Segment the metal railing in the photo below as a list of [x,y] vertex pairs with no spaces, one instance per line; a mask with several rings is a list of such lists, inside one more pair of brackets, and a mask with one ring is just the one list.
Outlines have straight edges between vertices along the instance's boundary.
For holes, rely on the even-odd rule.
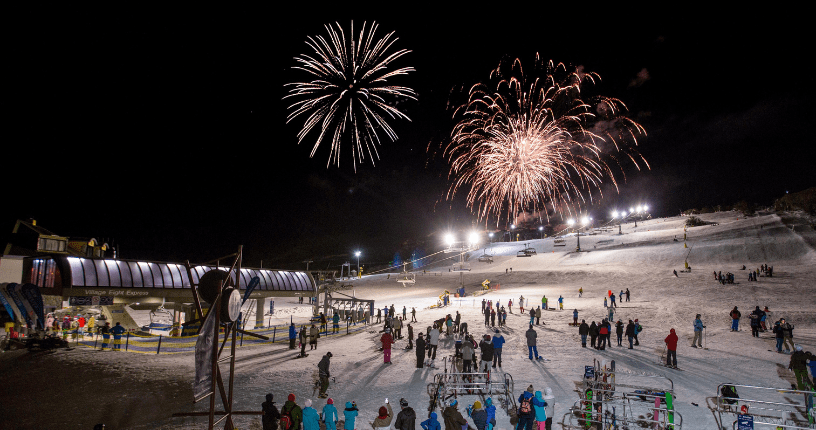
[[[613,428],[653,428],[656,424],[659,429],[674,430],[682,429],[682,415],[675,410],[663,407],[657,408],[653,407],[633,408],[629,404],[630,412],[626,412],[627,402],[606,402],[602,405],[598,402],[582,400],[575,403],[563,417],[559,424],[566,430],[583,430],[600,425],[602,429]],[[618,406],[623,412],[621,416],[617,414]],[[605,406],[615,406],[612,410],[605,408]]]
[[[785,429],[816,429],[816,424],[808,423],[808,405],[811,409],[810,414],[812,414],[813,391],[786,389],[726,383],[718,385],[715,409],[718,415],[720,425],[724,427],[723,414],[740,414],[741,405],[748,406],[748,411],[753,417],[753,423],[771,427],[776,426]],[[727,386],[734,387],[738,397],[731,397],[723,394],[723,388]],[[802,401],[800,402],[794,400],[796,395],[801,396]],[[810,396],[810,405],[807,403]]]

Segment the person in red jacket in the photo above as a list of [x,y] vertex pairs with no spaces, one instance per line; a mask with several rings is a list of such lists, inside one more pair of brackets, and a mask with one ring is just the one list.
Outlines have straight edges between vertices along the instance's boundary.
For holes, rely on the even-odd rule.
[[390,332],[390,328],[386,328],[384,333],[381,337],[382,347],[384,355],[384,363],[391,364],[391,346],[394,342],[393,338]]
[[675,329],[672,328],[669,335],[665,338],[665,342],[667,346],[667,354],[666,363],[667,367],[677,368],[677,362],[676,353],[678,338],[675,332]]

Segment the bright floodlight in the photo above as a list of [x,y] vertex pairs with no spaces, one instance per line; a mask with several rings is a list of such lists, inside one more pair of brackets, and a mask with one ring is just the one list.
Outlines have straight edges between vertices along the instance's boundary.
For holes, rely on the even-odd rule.
[[541,231],[543,230],[543,226],[539,226],[538,228],[540,232]]
[[491,239],[493,236],[493,232],[489,232],[491,233],[488,233],[488,235]]
[[477,243],[479,238],[479,234],[475,232],[471,232],[469,236],[469,243],[474,244],[476,244]]
[[617,211],[613,211],[612,213],[612,217],[615,218],[619,217],[618,216],[618,212]]
[[635,209],[637,209],[637,212],[641,212],[642,211],[642,207],[640,206],[639,206]]
[[511,224],[511,229],[515,229],[516,228],[515,224]]
[[643,208],[644,211],[648,211],[648,206],[646,205],[644,205]]
[[574,219],[570,219],[566,222],[569,223],[567,224],[571,226],[575,224],[575,220]]
[[453,235],[449,233],[450,234],[446,234],[445,239],[446,242],[449,246],[453,245],[454,241],[454,237]]
[[584,217],[581,219],[581,223],[584,225],[585,225],[589,223],[589,219],[588,217]]
[[361,253],[360,251],[356,251],[355,254],[356,257],[358,257],[362,254]]
[[630,214],[634,212],[634,208],[630,208],[629,212]]

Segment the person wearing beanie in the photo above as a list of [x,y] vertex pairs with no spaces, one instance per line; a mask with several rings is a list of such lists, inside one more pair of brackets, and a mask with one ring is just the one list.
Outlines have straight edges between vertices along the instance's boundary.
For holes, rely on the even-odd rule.
[[788,353],[794,349],[794,345],[792,339],[792,333],[794,326],[786,321],[785,318],[780,318],[780,326],[782,331],[783,337],[783,347],[785,348],[785,352]]
[[479,344],[479,346],[481,353],[481,360],[479,366],[479,372],[484,373],[489,375],[490,369],[493,362],[494,356],[494,348],[491,336],[486,334],[483,339]]
[[422,333],[420,332],[417,337],[416,342],[416,368],[420,369],[424,367],[426,343]]
[[693,323],[694,335],[691,346],[695,348],[702,347],[702,332],[705,327],[701,320],[701,314],[697,314]]
[[299,429],[303,418],[302,413],[302,409],[295,402],[295,394],[290,393],[286,402],[281,410],[281,415],[287,417],[291,421],[291,425],[287,427],[282,425],[282,430],[295,430]]
[[437,418],[437,414],[435,412],[431,412],[428,419],[422,422],[420,425],[423,430],[441,430],[441,426]]
[[385,400],[385,406],[381,406],[378,411],[378,415],[371,424],[374,430],[386,430],[390,427],[393,416],[393,412],[389,402],[387,398]]
[[633,340],[635,336],[635,326],[634,322],[630,319],[626,327],[625,331],[625,335],[626,335],[629,342],[629,349],[633,349]]
[[488,397],[485,401],[486,423],[485,430],[493,430],[493,428],[496,424],[495,415],[496,417],[496,407],[493,405],[492,398]]
[[536,345],[537,333],[533,328],[533,324],[530,324],[528,329],[525,334],[529,355],[528,359],[532,360],[535,355],[536,360],[542,358],[538,354]]
[[737,306],[735,306],[729,314],[732,319],[732,322],[731,331],[734,332],[739,330],[739,320],[741,316],[741,312],[739,311]]
[[303,430],[320,430],[320,419],[318,414],[316,410],[312,406],[312,401],[308,398],[304,403],[304,407],[302,411],[303,421]]
[[487,414],[479,401],[476,401],[471,408],[468,408],[468,412],[477,430],[486,430],[487,422]]
[[634,335],[634,345],[637,346],[639,345],[638,334],[642,331],[642,327],[639,323],[638,319],[635,319],[634,322],[635,326]]
[[326,404],[322,410],[322,414],[324,422],[325,422],[326,430],[336,430],[336,423],[339,418],[338,412],[335,406],[332,398],[328,398]]
[[262,426],[263,430],[277,430],[278,426],[276,421],[280,418],[280,414],[273,400],[274,398],[273,394],[266,394],[266,401],[262,403],[262,409],[263,413],[262,418]]
[[397,415],[394,425],[395,430],[415,430],[416,417],[416,413],[409,405],[407,400],[401,397],[400,402],[400,406],[401,410]]
[[462,430],[462,428],[468,426],[468,422],[457,408],[458,403],[456,399],[452,399],[449,404],[449,406],[445,408],[442,414],[445,427],[445,430]]
[[346,402],[346,406],[343,412],[345,421],[344,424],[344,430],[355,430],[355,421],[359,411],[356,406],[355,402]]
[[502,350],[505,340],[497,328],[492,338],[492,342],[494,350],[493,363],[492,368],[500,367],[502,366],[501,361]]
[[804,352],[802,346],[797,343],[794,347],[794,352],[792,353],[788,369],[794,372],[797,382],[797,390],[807,390],[810,384],[810,381],[808,377],[808,370],[807,361],[816,359],[810,352]]
[[327,352],[322,358],[318,365],[319,373],[320,389],[319,398],[325,398],[329,396],[326,393],[327,389],[329,385],[330,371],[330,358],[333,356],[331,352]]
[[586,347],[587,336],[589,335],[589,331],[590,329],[589,325],[582,319],[581,323],[579,326],[579,334],[581,338],[582,347]]
[[518,409],[517,413],[518,419],[517,430],[532,430],[535,414],[534,408],[532,403],[533,393],[532,384],[528,389],[521,394],[518,400]]
[[293,322],[290,324],[289,331],[289,349],[290,349],[294,350],[296,347],[297,331],[295,326]]

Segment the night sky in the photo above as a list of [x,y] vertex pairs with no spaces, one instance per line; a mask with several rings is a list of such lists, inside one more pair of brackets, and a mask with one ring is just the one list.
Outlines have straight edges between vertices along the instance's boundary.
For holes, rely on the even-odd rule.
[[[397,250],[438,244],[441,231],[469,228],[475,219],[461,200],[447,201],[447,165],[427,150],[447,141],[453,124],[446,106],[451,90],[483,81],[503,57],[518,58],[529,65],[535,56],[581,66],[602,76],[599,93],[621,99],[648,134],[638,148],[652,167],[644,172],[627,167],[618,192],[605,185],[604,198],[589,210],[603,218],[610,210],[648,201],[655,216],[672,216],[684,209],[733,204],[741,200],[766,205],[784,194],[813,186],[813,73],[810,69],[814,38],[800,14],[745,10],[720,14],[642,10],[589,11],[582,8],[499,8],[444,10],[418,3],[387,3],[377,8],[355,8],[350,3],[331,11],[315,3],[296,2],[289,7],[270,10],[140,10],[133,5],[103,10],[34,8],[16,15],[5,58],[6,82],[2,239],[19,219],[36,218],[40,225],[62,235],[99,238],[117,244],[121,258],[200,262],[228,254],[244,244],[246,265],[302,269],[307,258],[321,268],[331,267],[360,248],[364,263],[388,262]],[[353,18],[356,31],[363,21],[378,21],[381,35],[396,30],[396,48],[413,50],[394,66],[414,66],[416,71],[392,82],[414,88],[420,99],[399,104],[412,121],[390,121],[401,139],[379,146],[380,160],[353,168],[348,151],[338,167],[327,167],[328,143],[309,159],[313,138],[296,146],[301,120],[287,125],[284,84],[304,77],[291,69],[296,55],[308,52],[305,37],[326,34],[323,25],[337,21],[346,28]]]

